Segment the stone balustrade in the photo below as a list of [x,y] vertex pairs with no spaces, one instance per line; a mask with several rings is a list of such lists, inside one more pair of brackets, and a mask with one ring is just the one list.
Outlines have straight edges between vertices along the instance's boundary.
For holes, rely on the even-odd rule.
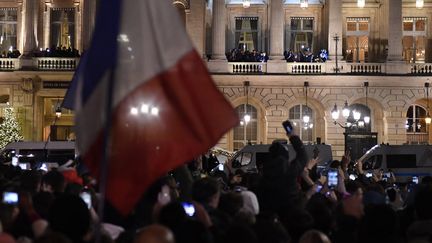
[[381,63],[347,63],[347,64],[349,67],[347,71],[347,72],[351,73],[364,74],[380,74],[384,73],[383,66],[385,66],[385,64]]
[[411,73],[414,74],[427,74],[432,75],[432,64],[430,63],[426,63],[424,64],[410,64],[411,66]]
[[229,73],[246,74],[253,74],[266,73],[267,71],[267,63],[259,62],[228,62],[228,69]]
[[318,74],[325,73],[325,63],[287,63],[287,72],[291,74]]
[[[264,73],[287,74],[318,74],[335,74],[335,62],[317,63],[305,63],[297,62],[287,63],[269,62],[265,63],[257,62],[225,62],[225,66],[228,69],[222,68],[221,63],[217,63],[207,62],[210,73],[225,73],[225,72],[237,74],[255,74]],[[340,74],[371,75],[393,74],[404,75],[408,74],[419,75],[432,75],[432,63],[415,64],[403,63],[354,63],[340,62],[338,66]],[[282,65],[286,65],[286,69],[284,69]],[[283,70],[287,70],[284,73]]]
[[20,59],[18,58],[0,58],[0,70],[17,70],[21,68],[20,65]]
[[34,64],[37,69],[42,70],[75,70],[78,65],[79,59],[80,58],[73,58],[53,57],[44,57],[42,58],[34,58]]

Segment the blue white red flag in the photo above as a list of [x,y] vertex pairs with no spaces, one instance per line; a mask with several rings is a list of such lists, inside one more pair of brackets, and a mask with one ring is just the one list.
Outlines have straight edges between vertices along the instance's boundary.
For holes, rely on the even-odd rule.
[[155,179],[205,151],[216,143],[229,129],[238,124],[238,118],[230,104],[217,89],[199,55],[194,49],[180,20],[176,11],[169,0],[147,0],[143,1],[127,0],[105,0],[101,5],[91,45],[75,74],[73,88],[67,94],[74,97],[74,109],[76,113],[77,146],[84,161],[94,175],[99,176],[104,140],[104,130],[107,124],[106,111],[107,89],[111,74],[114,81],[111,110],[112,114],[110,131],[111,137],[106,197],[124,215],[131,211],[143,193]]

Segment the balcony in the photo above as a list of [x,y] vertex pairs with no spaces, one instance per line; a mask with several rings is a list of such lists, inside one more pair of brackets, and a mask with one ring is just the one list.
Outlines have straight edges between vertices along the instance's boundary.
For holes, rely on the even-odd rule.
[[20,59],[18,58],[0,58],[0,70],[2,71],[13,70],[17,70],[21,68],[20,65]]
[[427,133],[407,133],[407,144],[428,144],[429,138],[429,134]]
[[[302,75],[306,75],[311,74],[315,75],[330,74],[335,74],[335,62],[316,63],[286,62],[282,60],[278,61],[260,62],[230,62],[220,60],[206,62],[211,73],[217,73],[248,74],[279,74]],[[393,62],[383,63],[349,63],[342,61],[338,63],[339,74],[351,75],[384,75],[388,74],[397,75],[419,75],[432,76],[432,63],[427,63],[417,64]]]
[[318,74],[325,73],[325,63],[287,63],[287,72],[291,74]]
[[428,63],[424,64],[411,64],[411,73],[414,74],[426,74],[432,75],[432,64]]
[[79,58],[75,58],[55,57],[39,57],[37,58],[33,58],[34,64],[35,67],[40,70],[46,70],[65,71],[71,71],[75,70],[78,65],[79,61]]
[[267,63],[263,62],[228,62],[228,69],[229,73],[242,74],[255,74],[266,73],[267,71]]

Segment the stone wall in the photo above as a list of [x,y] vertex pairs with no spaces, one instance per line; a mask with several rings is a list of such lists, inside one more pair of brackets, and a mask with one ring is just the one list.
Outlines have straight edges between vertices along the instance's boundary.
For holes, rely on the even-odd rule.
[[[367,77],[363,76],[305,76],[281,75],[253,76],[213,75],[220,90],[235,107],[246,102],[243,81],[250,80],[249,103],[257,108],[259,123],[258,143],[270,143],[275,139],[286,137],[280,122],[288,118],[288,112],[291,107],[301,104],[305,104],[305,95],[303,91],[303,82],[308,81],[310,86],[308,92],[308,106],[314,110],[314,137],[321,137],[322,141],[333,146],[335,156],[342,156],[344,149],[344,129],[334,124],[331,115],[331,111],[336,103],[340,111],[345,101],[351,104],[366,104],[364,81],[369,81],[368,98],[368,106],[371,110],[371,116],[372,132],[378,132],[378,143],[402,144],[406,142],[406,131],[405,127],[406,113],[410,105],[415,104],[426,106],[423,86],[426,79],[418,77],[396,76]],[[230,132],[224,138],[219,145],[230,150],[231,146],[232,133]],[[339,122],[343,123],[344,119],[340,117]]]

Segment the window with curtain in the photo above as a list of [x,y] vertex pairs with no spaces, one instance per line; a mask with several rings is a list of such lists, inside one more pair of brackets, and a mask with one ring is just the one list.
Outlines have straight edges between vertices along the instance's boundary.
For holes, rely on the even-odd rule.
[[51,43],[51,46],[60,47],[65,48],[74,47],[75,39],[75,8],[53,8],[51,11],[51,27],[50,31],[51,35],[50,39]]
[[235,17],[235,44],[238,49],[245,51],[251,51],[255,50],[259,51],[261,50],[257,50],[258,46],[258,17]]
[[296,132],[305,143],[309,142],[313,143],[313,139],[314,127],[311,128],[307,126],[303,122],[303,116],[307,114],[310,118],[310,122],[314,123],[314,113],[312,109],[308,106],[304,105],[299,105],[292,107],[289,111],[289,119],[292,123],[293,126],[296,131]]
[[345,57],[348,62],[368,62],[368,46],[370,26],[369,24],[370,18],[347,18],[346,32],[345,53]]
[[427,112],[425,108],[421,106],[417,105],[411,105],[408,110],[406,116],[407,120],[406,121],[406,132],[409,133],[427,133],[425,120]]
[[3,56],[7,56],[6,54],[12,47],[12,49],[17,48],[17,9],[15,8],[0,8],[0,49],[1,53]]
[[427,18],[423,17],[403,17],[403,37],[402,41],[403,47],[403,54],[405,61],[412,63],[418,62],[423,63],[425,60],[425,51],[427,39],[426,35],[427,23]]
[[427,115],[427,111],[424,107],[414,104],[408,108],[406,115],[406,121],[405,125],[407,136],[407,143],[412,143],[417,144],[428,143],[429,138],[428,131],[425,119]]
[[240,122],[239,126],[235,127],[233,131],[234,131],[233,138],[233,148],[236,152],[249,143],[252,144],[256,144],[258,139],[258,127],[257,110],[254,106],[250,105],[243,104],[234,108],[241,120],[244,116],[246,114],[250,115],[250,120],[247,124],[243,121]]
[[314,17],[293,17],[290,19],[290,23],[286,32],[286,49],[289,49],[297,53],[299,52],[306,51],[313,52],[313,37]]

